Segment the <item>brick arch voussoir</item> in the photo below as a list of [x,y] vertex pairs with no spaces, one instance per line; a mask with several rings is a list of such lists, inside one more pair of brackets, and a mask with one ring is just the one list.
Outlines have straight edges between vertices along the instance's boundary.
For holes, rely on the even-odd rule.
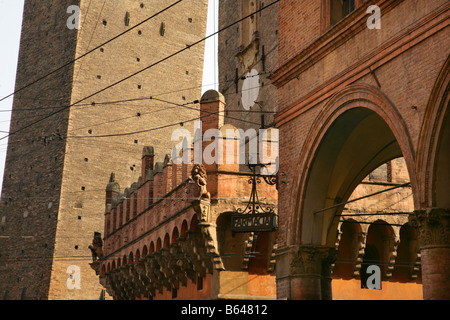
[[449,117],[450,93],[450,54],[437,77],[429,98],[425,112],[419,137],[417,153],[416,170],[418,174],[418,180],[420,193],[419,197],[420,205],[420,209],[424,209],[435,206],[434,200],[435,194],[434,184],[435,178],[435,165],[440,133],[443,129],[445,117]]

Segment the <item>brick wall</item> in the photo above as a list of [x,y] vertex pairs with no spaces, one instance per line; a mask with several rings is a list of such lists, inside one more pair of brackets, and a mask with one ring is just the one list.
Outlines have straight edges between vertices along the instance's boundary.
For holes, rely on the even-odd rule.
[[[308,147],[319,146],[321,141],[325,141],[321,128],[325,126],[324,111],[344,89],[352,85],[368,85],[384,95],[399,118],[389,127],[397,136],[400,148],[404,153],[414,192],[414,209],[419,208],[419,194],[428,187],[417,184],[414,159],[418,148],[425,113],[432,90],[448,56],[449,48],[448,16],[449,8],[447,1],[406,1],[371,1],[381,8],[381,30],[367,29],[366,22],[369,16],[366,12],[368,4],[362,5],[332,28],[324,30],[320,25],[322,18],[319,2],[288,1],[280,2],[279,65],[271,79],[278,89],[279,107],[276,122],[280,130],[280,166],[279,231],[278,244],[281,249],[300,243],[303,217],[312,213],[309,207],[307,213],[303,206],[307,194],[302,192],[309,186],[315,186],[310,175],[314,166],[318,163]],[[336,190],[347,187],[334,185],[338,179],[336,172],[343,172],[342,167],[333,172],[335,180],[330,179],[329,189],[325,190],[327,199],[324,203],[316,203],[314,209],[324,208],[332,202],[338,203],[344,199],[338,199]],[[279,273],[279,295],[285,296],[285,274]],[[315,241],[324,244],[332,241],[323,236]],[[364,105],[369,96],[360,98],[360,107]],[[350,104],[357,100],[356,96],[349,99],[346,103]],[[353,170],[349,158],[348,175]],[[331,112],[326,120],[335,119]],[[351,151],[347,147],[341,157]],[[324,190],[315,188],[316,195]],[[323,224],[324,231],[331,227]],[[327,166],[325,159],[321,165]],[[404,133],[399,133],[402,126]],[[315,137],[314,132],[321,132]],[[342,137],[346,134],[342,129]],[[380,163],[370,169],[375,169]],[[386,114],[381,115],[387,119]]]
[[[4,219],[0,229],[0,275],[0,295],[5,298],[16,299],[24,298],[44,299],[48,296],[50,272],[54,257],[55,233],[59,208],[59,199],[65,154],[65,142],[56,135],[66,133],[68,124],[68,110],[63,111],[26,129],[20,130],[57,110],[62,106],[70,104],[71,98],[71,91],[60,88],[70,88],[72,82],[73,65],[68,67],[16,94],[14,102],[10,128],[11,133],[21,130],[10,136],[4,177],[0,215]],[[75,57],[75,49],[76,34],[65,28],[65,14],[67,7],[80,1],[61,1],[56,4],[26,1],[24,9],[24,15],[16,83],[16,90],[22,87]],[[20,109],[32,109],[25,112]]]
[[[263,252],[254,260],[243,256],[245,240],[253,239],[253,235],[241,234],[232,237],[230,229],[231,219],[229,214],[239,207],[244,208],[252,187],[248,183],[248,175],[240,173],[238,165],[229,165],[225,168],[216,162],[205,166],[207,170],[207,190],[210,194],[210,200],[205,197],[203,201],[208,204],[208,212],[205,217],[196,203],[200,196],[200,187],[190,177],[194,158],[191,152],[191,163],[167,156],[164,162],[154,163],[153,149],[157,152],[157,148],[147,147],[143,149],[142,164],[146,171],[145,179],[141,178],[121,191],[118,181],[111,181],[106,188],[107,197],[105,218],[104,244],[103,251],[104,257],[93,265],[99,273],[101,282],[110,290],[115,277],[125,269],[139,270],[139,265],[154,259],[162,264],[160,268],[182,264],[182,260],[186,260],[186,266],[190,266],[183,274],[198,273],[204,280],[203,290],[197,291],[195,281],[182,282],[177,275],[173,276],[168,273],[159,278],[164,288],[153,293],[150,289],[154,283],[144,288],[148,291],[142,298],[148,298],[149,293],[153,299],[171,299],[171,285],[178,286],[178,298],[201,299],[226,297],[243,298],[264,296],[273,298],[275,293],[274,275],[272,270],[275,234],[260,236],[257,251]],[[211,89],[204,94],[201,101],[201,115],[208,115],[202,127],[203,139],[203,150],[214,144],[204,136],[208,130],[217,129],[223,121],[224,97]],[[273,206],[277,199],[276,187],[265,184],[258,185],[258,194],[263,204]],[[137,194],[137,211],[135,216],[127,216],[127,209],[132,200],[131,194]],[[139,287],[137,280],[129,280],[123,288]],[[188,249],[184,243],[196,234],[202,238],[197,242],[188,242]],[[222,262],[222,257],[230,255],[229,250],[237,250],[230,259]],[[216,148],[217,159],[221,158],[223,150]],[[239,139],[231,141],[236,147],[239,143]],[[195,245],[194,254],[182,250],[191,250]],[[204,275],[201,266],[208,266]],[[229,238],[217,240],[229,233]],[[148,190],[153,190],[153,194],[149,196]],[[225,124],[226,129],[233,127]],[[179,179],[172,179],[176,174]],[[223,270],[222,264],[228,265]],[[224,248],[226,242],[230,247]]]
[[[2,199],[2,215],[7,217],[1,233],[16,240],[2,240],[3,258],[16,262],[18,258],[45,257],[49,259],[37,276],[30,271],[25,274],[16,263],[1,266],[14,280],[7,279],[1,286],[1,294],[8,290],[11,298],[20,298],[22,287],[27,287],[26,298],[38,299],[98,299],[102,288],[88,264],[91,260],[89,248],[94,232],[103,230],[104,186],[108,181],[111,172],[115,172],[117,179],[125,183],[138,180],[141,170],[139,160],[144,145],[156,145],[167,154],[175,142],[170,141],[171,133],[180,123],[198,117],[198,111],[173,105],[148,99],[116,103],[101,103],[130,99],[156,97],[178,105],[200,99],[204,48],[202,43],[71,108],[69,112],[62,112],[12,138],[8,153]],[[31,101],[37,108],[72,104],[146,67],[204,37],[206,28],[207,1],[184,1],[178,5],[83,58],[61,72],[23,92],[23,96],[34,100],[19,100],[16,94],[15,108],[25,108]],[[81,26],[79,30],[66,28],[67,7],[78,3],[71,1],[56,5],[45,2],[33,3],[26,1],[17,87],[81,55],[164,8],[168,5],[166,1],[135,1],[129,0],[103,6],[103,2],[81,1]],[[71,264],[81,268],[81,290],[68,290],[66,283],[68,278],[67,269]],[[13,112],[12,131],[48,113],[40,110],[25,118],[23,112]],[[175,126],[139,134],[98,138],[92,136],[134,132],[171,124]],[[19,184],[24,187],[15,203],[6,200],[19,189]],[[22,268],[36,269],[35,262],[29,259]],[[33,284],[38,282],[45,292],[39,294]],[[22,236],[35,236],[34,240],[18,240]],[[22,216],[27,207],[30,214],[26,221]],[[193,122],[187,122],[184,127],[192,131]],[[129,26],[124,23],[127,12],[130,19]],[[25,221],[29,222],[28,229],[23,226]],[[68,138],[60,140],[58,134]],[[35,184],[39,173],[40,182]],[[41,275],[48,280],[41,281]]]
[[[220,33],[219,38],[219,90],[225,97],[227,101],[225,122],[245,130],[249,128],[259,129],[261,122],[261,116],[264,115],[264,122],[266,127],[272,124],[277,107],[277,90],[271,83],[268,77],[277,67],[278,63],[278,3],[260,11],[253,19],[257,21],[257,33],[248,36],[254,40],[249,46],[242,41],[243,24],[247,22],[249,18]],[[219,1],[219,28],[223,28],[244,17],[242,6],[249,1],[235,0]],[[248,72],[253,69],[256,71],[259,79],[250,88],[258,87],[257,103],[248,110],[243,107],[242,95],[250,91],[243,86],[245,82],[253,79],[244,79]],[[256,1],[255,11],[272,2]]]

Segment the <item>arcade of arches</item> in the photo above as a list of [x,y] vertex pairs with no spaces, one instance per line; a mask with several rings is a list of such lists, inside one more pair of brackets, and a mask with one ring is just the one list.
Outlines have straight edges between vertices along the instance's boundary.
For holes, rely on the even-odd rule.
[[[405,122],[392,104],[379,89],[362,83],[348,86],[333,96],[318,114],[305,140],[291,193],[293,199],[289,208],[293,214],[289,216],[280,216],[281,228],[284,221],[289,221],[285,246],[279,246],[277,265],[277,282],[278,296],[295,299],[449,299],[450,287],[449,271],[450,261],[449,223],[450,213],[450,201],[448,195],[450,187],[450,119],[448,115],[449,95],[449,60],[447,60],[436,81],[428,102],[416,149],[412,144],[412,139]],[[367,268],[372,263],[381,267],[381,290],[366,290]],[[379,195],[348,203],[352,199],[391,187],[396,185],[400,188],[382,194],[382,202]],[[396,171],[401,175],[394,177]],[[282,183],[280,189],[282,195],[283,189]]]

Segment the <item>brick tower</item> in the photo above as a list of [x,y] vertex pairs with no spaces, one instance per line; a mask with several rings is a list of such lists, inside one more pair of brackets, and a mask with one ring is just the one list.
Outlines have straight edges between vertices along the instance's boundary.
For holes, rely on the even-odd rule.
[[243,19],[239,24],[225,30],[219,34],[219,48],[218,52],[219,58],[219,90],[225,97],[227,102],[226,109],[226,122],[246,130],[250,128],[259,129],[263,123],[266,128],[273,124],[274,114],[277,110],[278,98],[276,87],[272,85],[269,77],[278,65],[278,3],[249,0],[235,0],[229,1],[219,0],[219,30],[236,21]]
[[[201,92],[204,46],[200,43],[160,63],[154,64],[204,37],[206,29],[207,0],[185,0],[73,63],[15,94],[0,210],[0,299],[99,299],[103,290],[89,265],[92,260],[88,247],[92,242],[94,233],[103,231],[104,209],[104,186],[114,171],[116,178],[126,185],[139,179],[141,173],[139,159],[144,145],[156,145],[163,155],[169,153],[174,143],[170,141],[171,133],[179,124],[189,129],[194,128],[192,120],[198,116],[198,105],[190,104],[188,108],[177,106],[200,99]],[[79,0],[45,1],[27,1],[25,5],[16,86],[17,90],[105,42],[177,1],[152,0],[98,1]],[[67,13],[72,4],[80,8],[80,26],[74,29],[68,28],[67,21],[77,12]],[[121,80],[153,64],[151,68],[117,84]]]

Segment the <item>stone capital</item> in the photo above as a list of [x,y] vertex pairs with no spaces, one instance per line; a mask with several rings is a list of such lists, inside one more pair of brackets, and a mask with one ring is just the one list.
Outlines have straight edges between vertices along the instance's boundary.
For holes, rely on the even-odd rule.
[[450,230],[450,209],[434,208],[429,208],[425,210],[417,210],[409,216],[409,221],[412,226],[417,228],[419,235],[420,249],[432,248],[450,248],[450,240],[449,236]]
[[291,276],[310,277],[316,277],[329,276],[331,272],[331,266],[336,259],[337,251],[335,248],[309,245],[302,245],[293,253],[293,257],[290,264],[291,272]]

